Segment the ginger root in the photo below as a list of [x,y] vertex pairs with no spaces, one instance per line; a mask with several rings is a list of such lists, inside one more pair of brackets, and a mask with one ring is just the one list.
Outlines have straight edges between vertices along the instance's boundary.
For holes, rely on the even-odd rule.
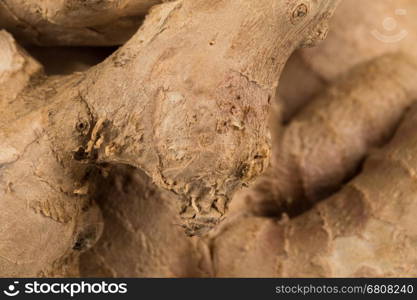
[[[338,71],[326,78],[304,63],[306,49],[292,57],[293,76],[310,81],[299,91],[286,85],[294,83],[294,79],[284,77],[280,84],[293,99],[308,98],[319,90],[325,89],[303,108],[297,103],[289,109],[284,107],[286,125],[280,129],[279,104],[272,114],[272,163],[268,171],[252,184],[247,189],[235,194],[228,217],[212,231],[201,237],[188,238],[178,234],[175,199],[182,196],[167,193],[155,186],[144,173],[125,169],[110,174],[103,184],[103,192],[109,195],[99,201],[105,214],[106,229],[102,238],[94,248],[82,255],[82,275],[87,276],[208,276],[267,277],[404,276],[416,276],[415,240],[413,215],[417,208],[412,195],[415,185],[413,181],[416,167],[415,152],[416,138],[412,130],[417,121],[417,107],[413,108],[397,131],[398,125],[416,98],[415,72],[416,62],[412,53],[401,47],[392,51],[384,51],[368,56],[360,52],[361,59],[354,64],[342,65]],[[149,214],[157,216],[159,221],[149,218]],[[375,150],[389,142],[382,150]],[[159,211],[165,205],[171,208]],[[150,196],[148,190],[157,191]],[[142,211],[135,216],[132,211]],[[285,105],[293,105],[285,99]],[[175,237],[176,243],[172,243],[171,237]],[[159,227],[163,232],[154,232]]]
[[[285,150],[290,163],[278,163],[251,187],[235,196],[231,209],[234,213],[227,224],[223,225],[203,243],[208,259],[212,259],[211,276],[296,276],[328,276],[415,276],[415,257],[413,247],[413,237],[406,231],[412,227],[409,220],[415,208],[402,191],[413,191],[412,184],[407,188],[400,184],[403,178],[388,162],[392,156],[390,151],[383,152],[387,161],[381,166],[372,166],[373,154],[359,177],[354,179],[352,183],[366,181],[374,193],[363,183],[359,191],[353,191],[350,182],[337,194],[308,210],[316,200],[341,187],[343,182],[361,169],[361,160],[387,139],[409,105],[416,100],[415,89],[415,43],[416,23],[412,16],[416,6],[414,1],[377,1],[364,4],[359,1],[344,1],[336,12],[332,22],[328,39],[316,48],[301,50],[293,56],[291,68],[282,80],[281,86],[301,78],[308,81],[302,88],[283,89],[280,94],[286,105],[284,118],[289,124],[283,131],[276,133],[282,143],[272,149],[285,162]],[[396,16],[397,23],[396,32],[384,32],[389,35],[407,30],[407,37],[394,43],[389,43],[373,38],[370,34],[372,29],[380,29],[385,16],[396,14],[396,8],[402,8],[406,15]],[[414,143],[405,144],[405,138],[414,139],[412,131],[403,128],[412,125],[404,125],[388,148],[395,149],[399,154],[404,148],[412,149]],[[409,56],[395,67],[396,59],[384,67],[381,61],[393,59],[399,50]],[[365,72],[370,60],[383,68]],[[358,108],[344,110],[345,101],[360,104]],[[346,83],[344,95],[337,92],[350,75],[350,85]],[[392,216],[400,210],[408,215],[404,221],[399,217]],[[358,65],[362,65],[362,75],[355,79],[352,72],[360,73]],[[361,78],[377,84],[368,86],[360,82]],[[349,139],[343,143],[333,141],[332,137],[342,138]],[[372,210],[367,216],[362,207],[372,206]],[[406,154],[404,149],[404,158],[412,158],[411,150]],[[397,143],[399,136],[403,136],[404,144]],[[382,229],[376,228],[378,220],[383,223]],[[281,199],[287,193],[289,202]],[[280,221],[276,219],[282,212],[284,216]],[[313,101],[305,109],[301,105]],[[380,206],[376,203],[381,199],[385,201]],[[411,162],[407,167],[412,175]],[[315,97],[311,96],[321,91],[321,95]],[[389,192],[397,196],[390,199]],[[391,213],[390,220],[383,219]],[[297,174],[288,166],[294,166]],[[274,174],[277,168],[281,176]],[[265,217],[253,217],[253,213]],[[409,116],[408,124],[414,123]],[[324,147],[323,141],[331,142]],[[293,117],[296,110],[302,111]],[[301,185],[308,189],[297,189]],[[290,162],[298,157],[298,162]]]
[[0,27],[9,31],[20,41],[26,43],[47,46],[57,45],[84,46],[99,46],[120,45],[127,41],[137,30],[142,22],[143,17],[153,5],[160,3],[163,0],[132,0],[114,1],[110,0],[98,1],[56,0],[2,0],[0,4]]
[[27,86],[32,76],[36,76],[37,73],[41,72],[41,68],[40,64],[29,56],[22,48],[18,46],[13,37],[4,31],[0,31],[0,47],[1,51],[0,62],[0,105],[6,102],[6,100],[11,101],[16,98],[19,93]]
[[94,197],[102,210],[105,223],[105,228],[103,234],[98,242],[93,248],[82,255],[80,262],[80,272],[82,276],[101,277],[196,277],[205,275],[205,270],[199,265],[202,255],[195,246],[195,238],[190,238],[185,235],[181,227],[181,221],[177,212],[177,202],[173,194],[157,187],[143,172],[127,166],[119,165],[106,170],[103,176],[98,177],[95,187],[96,194]]
[[412,0],[392,0],[370,1],[351,0],[342,1],[331,22],[328,38],[318,48],[304,49],[300,52],[302,59],[309,68],[321,78],[327,81],[331,81],[355,66],[387,53],[403,52],[417,60],[417,52],[414,50],[417,46],[416,34],[417,22],[415,15],[417,11],[417,3]]
[[414,193],[415,188],[415,175],[417,171],[417,159],[416,155],[417,137],[414,133],[417,125],[417,107],[413,107],[390,143],[380,150],[375,151],[369,156],[361,173],[343,187],[341,191],[320,203],[312,209],[296,218],[279,220],[270,218],[243,215],[224,225],[203,242],[201,247],[209,249],[204,252],[212,254],[206,259],[211,260],[211,276],[226,277],[359,277],[415,277],[417,273],[416,231],[417,225],[414,215],[417,210],[417,204]]
[[[279,93],[280,99],[284,104],[284,121],[290,120],[298,110],[304,106],[327,86],[354,67],[386,54],[402,52],[417,59],[416,45],[417,23],[415,16],[417,9],[417,3],[412,0],[388,0],[370,1],[351,0],[342,1],[331,20],[329,34],[325,41],[316,47],[298,50],[290,60],[290,64],[282,76]],[[302,86],[298,83],[302,81]]]
[[[264,176],[257,183],[258,188],[241,192],[240,201],[233,201],[232,210],[237,212],[241,209],[263,215],[275,214],[281,211],[292,210],[293,214],[307,209],[310,205],[308,201],[299,202],[301,198],[319,199],[340,187],[341,183],[349,178],[366,154],[368,150],[384,141],[384,136],[389,136],[389,132],[393,130],[401,113],[416,98],[412,72],[408,74],[416,63],[415,38],[417,24],[412,16],[417,8],[416,2],[407,0],[395,1],[385,0],[366,3],[355,1],[343,1],[331,21],[331,28],[328,38],[316,48],[298,50],[291,58],[288,66],[281,79],[278,102],[284,102],[283,118],[288,124],[285,129],[276,133],[280,142],[274,148],[276,163],[275,171]],[[359,86],[353,88],[349,87],[356,79],[346,82],[344,89],[357,94],[358,102],[371,104],[367,110],[371,113],[370,122],[380,122],[373,127],[375,135],[366,129],[367,124],[357,124],[352,132],[336,133],[338,142],[331,140],[332,133],[342,127],[350,129],[354,124],[355,109],[341,116],[342,109],[338,108],[341,97],[329,96],[339,82],[347,81],[345,77],[364,76],[357,74],[346,75],[372,61],[377,61],[381,57],[391,57],[399,52],[407,56],[408,64],[403,62],[396,66],[388,66],[378,74],[379,70],[363,70],[362,73],[369,72],[363,82],[366,90],[366,82],[376,84],[382,96],[372,96],[373,91],[369,88],[368,95],[363,97]],[[326,110],[334,110],[333,123],[322,127],[319,120],[313,120],[313,115],[324,114]],[[319,108],[317,104],[310,105],[310,109],[295,115],[309,102],[321,103],[325,106],[333,101],[334,105]],[[313,144],[328,142],[328,148]],[[291,83],[303,81],[303,88]],[[394,102],[395,109],[391,112],[389,102]],[[396,28],[387,28],[387,22],[391,22]],[[378,83],[377,76],[387,77]],[[349,139],[348,134],[356,139],[356,143]],[[403,90],[407,95],[396,95]],[[402,104],[396,104],[397,96]],[[374,136],[374,141],[369,141],[370,136]],[[400,76],[398,70],[405,73]],[[387,80],[392,82],[384,86]],[[316,100],[324,97],[328,100]],[[384,102],[388,105],[378,105]],[[339,164],[337,170],[334,164]],[[251,194],[246,198],[245,193]],[[276,123],[282,121],[277,118]],[[303,136],[301,141],[298,135]],[[358,151],[355,155],[353,149]],[[260,191],[258,196],[256,190]]]
[[[326,38],[328,22],[339,0],[278,1],[274,0],[123,0],[119,1],[39,0],[0,0],[0,189],[0,276],[15,277],[49,276],[138,277],[380,277],[417,276],[415,179],[417,171],[417,103],[416,19],[411,17],[417,6],[413,0],[345,1],[336,12],[328,40],[314,49],[296,50]],[[120,48],[42,48],[38,46],[122,45]]]
[[[189,235],[205,233],[220,222],[235,191],[261,174],[269,162],[270,142],[267,120],[280,73],[290,54],[300,45],[309,45],[324,37],[325,24],[336,6],[338,0],[306,1],[299,3],[273,1],[179,0],[166,3],[154,8],[137,33],[121,48],[102,63],[86,71],[64,76],[46,76],[39,72],[27,73],[25,65],[14,73],[6,71],[5,76],[21,77],[19,92],[11,95],[2,87],[0,107],[5,117],[0,122],[0,170],[2,222],[6,224],[1,230],[0,260],[1,275],[12,276],[66,275],[65,262],[78,259],[79,253],[92,246],[100,235],[101,229],[100,215],[91,196],[91,182],[97,169],[107,165],[124,164],[141,169],[160,187],[175,193],[183,226]],[[43,251],[43,246],[47,241],[49,251]]]
[[241,191],[237,201],[233,201],[231,210],[235,212],[250,211],[260,215],[277,215],[284,211],[293,215],[306,210],[315,202],[337,190],[343,182],[350,179],[369,150],[382,144],[390,137],[406,109],[417,99],[417,87],[414,79],[417,74],[417,63],[410,57],[397,53],[379,57],[356,67],[328,88],[295,116],[279,135],[278,142],[273,149],[272,167],[256,181],[254,188]]

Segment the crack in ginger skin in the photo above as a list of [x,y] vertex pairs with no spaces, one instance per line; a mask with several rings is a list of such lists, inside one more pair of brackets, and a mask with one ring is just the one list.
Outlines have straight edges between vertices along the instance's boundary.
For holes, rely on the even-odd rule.
[[[241,185],[252,180],[261,173],[268,163],[270,147],[267,119],[270,102],[278,83],[279,74],[289,55],[323,23],[327,21],[337,4],[338,0],[308,1],[310,10],[297,25],[292,25],[287,9],[287,3],[270,0],[252,1],[222,0],[180,0],[166,3],[153,9],[138,33],[113,55],[99,65],[83,73],[61,76],[31,78],[9,106],[6,94],[0,104],[5,116],[0,122],[1,145],[19,159],[0,168],[1,186],[13,181],[13,193],[5,193],[0,189],[2,218],[6,225],[1,231],[0,256],[10,260],[0,260],[0,273],[9,276],[33,276],[37,274],[58,274],[53,272],[54,266],[75,256],[92,245],[100,234],[100,215],[86,193],[78,193],[91,176],[91,168],[97,165],[122,163],[138,167],[147,173],[157,185],[176,193],[183,225],[188,234],[201,234],[209,230],[222,219],[234,191]],[[31,146],[31,150],[22,156],[22,150],[38,136],[43,137]],[[93,139],[93,146],[87,147],[99,119],[101,124]],[[80,120],[89,123],[86,132],[78,130]],[[40,200],[40,214],[30,208]],[[197,148],[195,142],[199,136],[201,145]],[[210,43],[214,36],[218,37],[215,44]],[[38,164],[36,174],[33,169],[34,162]],[[24,262],[16,265],[9,261]],[[88,232],[89,240],[83,239]]]

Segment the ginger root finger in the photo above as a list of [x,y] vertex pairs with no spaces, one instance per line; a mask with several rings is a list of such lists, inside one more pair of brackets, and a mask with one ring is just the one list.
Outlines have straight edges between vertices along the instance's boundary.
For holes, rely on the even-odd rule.
[[4,28],[13,34],[20,42],[45,46],[107,46],[124,44],[136,31],[142,22],[143,17],[153,5],[160,3],[163,0],[132,0],[114,1],[108,0],[100,1],[54,0],[2,0],[0,4],[0,28]]
[[[308,42],[327,20],[337,1],[306,2],[309,8],[308,13],[300,17],[295,13],[299,6],[287,7],[288,3],[267,0],[257,1],[183,1],[170,2],[154,8],[137,34],[122,48],[102,64],[86,73],[86,78],[79,87],[80,95],[87,105],[97,124],[92,126],[100,134],[99,145],[94,145],[96,162],[123,163],[141,168],[160,186],[173,191],[182,197],[181,214],[188,232],[194,234],[206,231],[216,225],[223,216],[231,195],[242,183],[249,182],[263,171],[268,162],[270,143],[267,123],[270,101],[273,97],[281,69],[290,53],[301,44]],[[86,154],[90,155],[91,145],[85,145]],[[204,32],[200,36],[194,32]],[[192,22],[187,22],[192,15]]]
[[414,107],[403,122],[391,142],[383,148],[372,153],[366,162],[363,171],[339,192],[325,200],[309,211],[293,219],[284,219],[280,221],[266,218],[245,216],[237,219],[214,233],[200,246],[211,250],[212,276],[311,277],[415,277],[417,273],[416,230],[417,226],[415,216],[417,209],[415,175],[417,171],[417,160],[416,156],[417,138],[415,131],[417,124],[417,107]]
[[49,146],[49,137],[45,129],[45,121],[35,113],[31,113],[26,116],[19,118],[12,123],[6,123],[0,122],[0,149],[0,196],[1,224],[0,235],[1,239],[0,248],[0,277],[78,276],[76,267],[67,268],[77,261],[80,253],[93,245],[101,232],[101,216],[94,203],[90,201],[81,186],[76,186],[72,176],[63,166]]
[[[307,1],[310,10],[301,17],[289,3],[269,0],[253,1],[184,0],[166,3],[154,9],[148,17],[144,25],[130,41],[102,63],[86,72],[63,76],[43,77],[27,86],[4,110],[5,118],[0,120],[0,149],[8,151],[2,158],[0,173],[3,204],[7,206],[1,210],[8,223],[18,227],[18,235],[2,231],[1,239],[9,241],[0,248],[2,272],[11,276],[33,276],[51,273],[57,263],[90,247],[100,234],[100,221],[95,221],[87,226],[82,222],[84,213],[95,207],[90,198],[89,185],[91,170],[95,165],[123,163],[137,167],[146,172],[158,186],[172,191],[178,195],[183,226],[189,234],[200,234],[209,230],[222,219],[232,194],[241,184],[251,180],[262,172],[268,161],[270,148],[267,120],[270,100],[275,90],[281,69],[291,52],[303,42],[310,42],[319,25],[326,21],[338,1]],[[22,256],[11,256],[10,247],[22,246]],[[50,241],[50,250],[39,252],[45,239]],[[31,220],[29,236],[23,235],[26,229],[25,219]],[[11,201],[17,202],[11,215],[6,212]],[[20,265],[19,257],[26,263]],[[51,231],[40,230],[46,227]]]
[[[79,254],[93,245],[101,232],[101,215],[94,203],[89,200],[85,187],[79,186],[73,178],[74,174],[56,154],[50,144],[52,136],[48,135],[49,119],[54,113],[46,108],[51,103],[47,96],[70,87],[53,78],[46,87],[39,83],[46,81],[41,65],[18,47],[10,35],[2,31],[0,35],[1,53],[0,109],[4,115],[0,121],[0,214],[1,225],[0,234],[0,277],[78,276],[77,262]],[[78,175],[83,179],[86,172],[78,170]]]
[[417,20],[414,16],[417,12],[417,3],[412,0],[402,0],[394,1],[390,0],[372,1],[349,0],[341,3],[332,20],[330,25],[332,29],[325,42],[315,49],[304,49],[300,52],[302,59],[311,70],[326,81],[330,82],[356,65],[367,61],[382,55],[401,51],[417,59],[417,54],[415,50],[417,46],[416,37]]
[[295,113],[312,100],[314,95],[318,94],[328,85],[355,66],[366,62],[382,55],[402,51],[408,55],[416,57],[416,34],[417,22],[414,16],[417,11],[417,5],[415,1],[409,0],[401,0],[397,1],[385,0],[364,2],[359,0],[343,1],[331,21],[329,34],[325,41],[315,48],[309,49],[301,49],[295,52],[283,73],[279,93],[284,109],[284,120],[289,121]]
[[241,192],[240,201],[234,201],[232,211],[247,210],[251,210],[258,214],[272,214],[267,211],[289,211],[292,215],[309,208],[311,204],[335,191],[341,184],[352,176],[369,150],[380,145],[388,139],[399,122],[404,112],[417,98],[417,90],[414,80],[417,73],[417,65],[413,59],[400,53],[383,56],[356,67],[327,89],[300,112],[283,131],[280,142],[275,145],[272,166],[257,182],[254,188]]
[[0,47],[1,51],[0,62],[0,106],[9,103],[14,100],[19,93],[26,87],[31,79],[42,72],[42,68],[40,64],[26,53],[15,41],[11,35],[2,29],[0,32]]

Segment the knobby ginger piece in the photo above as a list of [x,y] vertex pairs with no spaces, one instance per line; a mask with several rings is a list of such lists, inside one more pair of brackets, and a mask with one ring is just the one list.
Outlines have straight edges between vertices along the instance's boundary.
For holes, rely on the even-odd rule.
[[15,41],[12,36],[3,30],[0,33],[0,47],[1,51],[0,62],[0,105],[6,102],[6,100],[10,102],[27,86],[31,78],[42,72],[42,68],[40,64],[26,53]]
[[15,35],[21,42],[45,46],[107,46],[124,44],[136,31],[142,22],[143,17],[153,5],[163,2],[162,0],[129,0],[115,1],[111,0],[97,1],[62,0],[2,0],[0,4],[0,28],[4,28]]
[[225,0],[180,0],[165,3],[153,9],[140,29],[127,43],[102,63],[86,71],[64,76],[43,76],[30,82],[15,98],[12,105],[1,106],[4,116],[0,121],[0,200],[2,222],[8,225],[1,229],[0,268],[2,276],[34,276],[48,274],[69,257],[76,257],[94,244],[101,232],[101,220],[91,196],[91,182],[96,166],[124,164],[141,169],[160,187],[175,193],[182,225],[190,235],[207,232],[221,221],[235,191],[261,174],[268,164],[270,153],[270,140],[267,119],[282,67],[295,48],[324,37],[323,30],[338,1],[303,1],[299,3],[279,2],[272,0],[251,1]]
[[231,211],[238,212],[244,210],[254,212],[261,215],[279,215],[279,212],[286,212],[294,215],[308,209],[312,204],[340,188],[341,184],[352,177],[365,156],[374,148],[379,146],[391,137],[404,112],[417,98],[417,87],[414,79],[417,73],[417,64],[413,58],[400,53],[384,55],[356,67],[346,74],[317,97],[298,114],[291,121],[283,130],[273,148],[272,166],[251,188],[242,190],[237,201],[233,201]]
[[206,258],[211,261],[210,269],[212,276],[223,277],[386,277],[415,277],[417,273],[416,230],[417,226],[415,216],[417,209],[415,175],[417,171],[417,137],[415,130],[417,123],[417,107],[414,107],[403,122],[391,142],[382,149],[372,153],[366,162],[362,172],[355,178],[344,186],[342,190],[319,204],[309,211],[293,219],[283,219],[279,221],[269,218],[242,216],[211,234],[200,246],[212,255]]
[[329,34],[325,41],[315,48],[298,50],[290,60],[283,74],[279,92],[280,100],[284,105],[284,120],[288,121],[293,117],[295,112],[300,110],[328,85],[336,81],[353,67],[380,56],[401,51],[410,56],[417,57],[416,46],[417,24],[415,16],[417,12],[417,2],[410,0],[388,0],[370,1],[350,0],[342,2],[331,21]]

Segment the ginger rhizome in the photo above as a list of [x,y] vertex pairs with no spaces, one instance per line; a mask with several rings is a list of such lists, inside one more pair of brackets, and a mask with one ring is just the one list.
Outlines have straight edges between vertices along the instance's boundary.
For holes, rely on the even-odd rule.
[[160,188],[153,184],[148,176],[135,168],[119,165],[105,170],[96,177],[94,198],[100,206],[105,224],[103,235],[94,247],[81,256],[80,265],[80,276],[97,277],[198,277],[207,275],[206,270],[201,262],[203,255],[196,247],[196,237],[191,238],[185,235],[181,225],[181,220],[178,214],[175,200],[170,192]]
[[384,143],[391,135],[406,110],[417,98],[417,87],[414,79],[417,74],[417,63],[410,57],[399,53],[385,55],[359,65],[340,78],[300,111],[281,132],[276,132],[278,141],[273,149],[272,167],[263,175],[257,181],[251,189],[240,191],[239,201],[232,202],[232,211],[239,212],[246,210],[262,215],[278,214],[284,211],[291,214],[297,214],[307,209],[318,200],[332,193],[354,174],[365,156],[370,150]]
[[142,22],[143,17],[153,5],[163,2],[162,0],[132,0],[114,1],[110,0],[98,1],[56,0],[5,0],[0,2],[0,28],[6,29],[22,42],[44,46],[48,45],[53,46],[59,45],[78,46],[106,46],[123,44],[136,32]]
[[[290,2],[272,1],[180,0],[165,3],[152,9],[139,31],[122,47],[102,63],[86,71],[64,76],[45,76],[37,63],[17,48],[8,33],[2,33],[2,42],[12,46],[0,49],[11,58],[2,62],[1,108],[4,116],[0,123],[0,169],[2,220],[6,226],[2,231],[2,242],[0,246],[0,270],[9,276],[73,275],[76,268],[68,270],[80,253],[93,245],[101,233],[101,216],[91,196],[91,187],[96,169],[115,164],[125,164],[141,169],[159,187],[170,191],[178,207],[182,225],[190,235],[207,232],[221,221],[234,192],[243,184],[247,184],[263,172],[269,162],[270,140],[267,120],[281,71],[287,59],[298,46],[310,45],[325,37],[326,24],[338,1],[333,0]],[[13,81],[19,87],[8,93],[8,83]],[[9,60],[24,60],[19,64]],[[57,22],[64,22],[57,14]]]
[[[211,276],[233,276],[310,277],[381,277],[416,276],[416,267],[415,235],[416,221],[414,215],[417,203],[412,192],[415,188],[415,176],[417,165],[415,150],[417,143],[417,137],[414,133],[417,122],[417,110],[415,106],[407,115],[391,142],[380,150],[374,151],[367,160],[361,173],[335,194],[304,214],[292,219],[275,220],[271,218],[242,215],[212,234],[206,242],[212,263]],[[400,191],[410,191],[405,194]]]
[[[285,103],[284,117],[286,121],[290,120],[298,110],[308,103],[317,93],[354,67],[380,56],[391,53],[402,52],[417,59],[416,46],[417,20],[414,16],[417,12],[417,3],[412,0],[400,0],[396,1],[390,0],[370,1],[364,2],[360,0],[349,0],[341,2],[330,22],[330,30],[327,39],[317,47],[298,50],[291,58],[287,73],[283,75],[279,91],[281,101]],[[300,86],[297,82],[302,82],[302,89]]]
[[[97,246],[83,257],[83,276],[102,276],[108,269],[118,276],[143,276],[144,270],[151,276],[178,276],[167,270],[177,270],[183,276],[234,276],[238,277],[369,276],[415,276],[413,267],[415,256],[406,257],[406,253],[412,250],[412,240],[407,240],[407,232],[411,227],[412,201],[398,204],[396,215],[389,215],[392,205],[390,201],[391,193],[398,193],[398,183],[405,179],[397,173],[380,182],[375,176],[384,177],[391,167],[390,152],[405,149],[412,153],[413,141],[406,141],[416,120],[416,108],[410,113],[390,144],[381,150],[374,150],[391,139],[394,131],[415,98],[416,91],[411,84],[416,70],[413,61],[401,54],[383,56],[355,68],[300,112],[300,116],[313,116],[303,120],[305,128],[315,128],[321,136],[320,140],[335,141],[334,137],[352,137],[357,143],[346,143],[344,147],[322,143],[309,144],[313,153],[333,150],[332,154],[349,158],[344,165],[325,165],[332,179],[310,183],[311,189],[320,191],[323,187],[334,190],[341,186],[341,177],[335,175],[352,173],[366,155],[373,151],[360,175],[344,186],[342,190],[299,216],[279,218],[279,213],[290,213],[289,207],[282,205],[273,209],[255,210],[255,204],[265,205],[265,199],[277,201],[283,198],[271,198],[270,190],[274,189],[272,172],[268,172],[246,190],[236,194],[232,203],[232,215],[213,232],[198,240],[189,241],[188,247],[166,252],[171,242],[162,238],[158,244],[163,254],[165,269],[154,269],[161,264],[150,265],[142,262],[143,269],[130,270],[123,275],[121,262],[116,259],[117,255],[125,254],[123,263],[133,265],[139,260],[149,257],[149,261],[158,261],[149,254],[153,240],[151,235],[139,230],[132,237],[132,226],[122,222],[137,222],[134,217],[129,217],[135,203],[148,203],[140,195],[147,194],[141,184],[142,180],[130,175],[129,183],[117,185],[123,186],[130,192],[123,195],[124,205],[118,207],[118,198],[115,194],[106,198],[105,211],[112,212],[112,217],[105,219],[110,224],[121,224],[115,228],[109,228]],[[346,126],[332,127],[318,121],[336,119],[342,124],[355,123],[349,127],[354,135],[346,135]],[[177,238],[177,245],[186,245],[186,240],[182,240],[174,223],[164,231]],[[174,212],[166,209],[166,215],[160,217],[162,227],[169,220],[174,220]],[[116,239],[124,231],[135,244],[127,245]],[[323,105],[329,99],[329,95],[338,96],[337,107]],[[300,165],[299,170],[308,174],[308,169],[318,160],[305,160],[310,164]],[[309,139],[311,131],[301,131],[293,139]],[[393,259],[404,245],[408,247],[404,250],[403,261]],[[374,85],[381,82],[386,89],[375,94]],[[379,222],[392,224],[379,233],[377,229]],[[394,237],[403,242],[400,246],[390,245]],[[156,193],[154,201],[168,201]],[[375,187],[367,193],[367,184],[374,182]],[[303,205],[303,197],[299,197],[294,204]],[[146,216],[150,213],[150,206],[142,209]],[[248,197],[253,197],[255,201],[247,203]],[[244,202],[248,209],[238,208]],[[396,218],[404,218],[404,222],[396,222]],[[303,251],[305,243],[310,251]],[[190,259],[183,262],[184,254]],[[148,181],[148,188],[153,189],[152,184]],[[384,201],[379,203],[385,192]],[[277,164],[282,167],[291,164]],[[124,193],[114,191],[118,196]],[[294,149],[294,145],[289,144],[290,149]],[[356,104],[354,111],[351,103]],[[316,202],[318,198],[309,198]],[[182,261],[180,268],[177,261]],[[340,142],[346,139],[335,139]]]
[[[412,184],[407,188],[399,184],[412,176],[412,163],[403,164],[404,160],[413,158],[412,148],[414,136],[410,129],[415,119],[415,108],[392,142],[377,156],[374,149],[389,140],[408,107],[416,100],[414,76],[416,63],[414,47],[417,28],[413,14],[417,6],[413,1],[399,1],[375,1],[364,3],[360,1],[343,1],[332,20],[328,39],[316,48],[301,50],[293,56],[281,84],[280,98],[284,103],[284,118],[288,125],[278,134],[280,143],[272,149],[284,164],[278,163],[254,185],[238,194],[232,203],[233,216],[214,234],[207,238],[205,254],[212,261],[211,276],[325,276],[415,276],[415,259],[412,236],[408,234],[414,202],[403,195],[403,191],[413,191]],[[371,29],[384,33],[389,37],[405,30],[408,34],[394,44],[371,36]],[[398,32],[387,31],[383,22],[387,16],[395,17]],[[312,204],[327,194],[339,189],[343,190],[317,205]],[[408,172],[403,178],[397,171],[396,162]],[[303,88],[287,86],[302,78]],[[359,172],[359,176],[349,183],[344,182]],[[370,154],[370,158],[363,168],[362,160]],[[396,10],[401,7],[403,14],[396,16]],[[397,154],[391,164],[393,150]],[[349,102],[356,104],[354,109]]]
[[[414,199],[416,159],[417,86],[414,79],[417,71],[415,0],[343,1],[331,22],[327,40],[312,49],[297,49],[314,45],[326,37],[328,21],[339,0],[278,1],[274,0],[124,0],[120,1],[36,0],[0,1],[0,40],[0,252],[0,276],[222,277],[273,277],[416,276],[415,221],[416,203]],[[121,46],[103,61],[93,48],[48,48],[44,51],[38,46]],[[74,62],[59,62],[66,51]],[[86,60],[89,50],[98,57]],[[117,48],[104,48],[109,54]]]

